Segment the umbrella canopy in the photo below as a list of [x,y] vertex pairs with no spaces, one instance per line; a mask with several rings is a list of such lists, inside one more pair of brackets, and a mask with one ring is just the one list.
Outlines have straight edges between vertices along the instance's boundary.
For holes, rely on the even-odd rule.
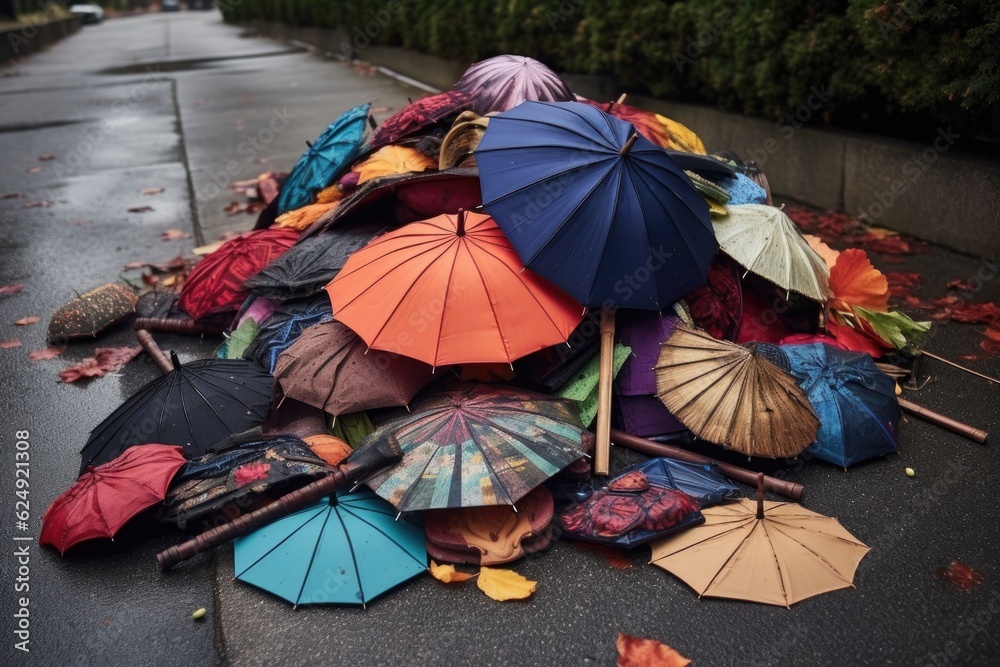
[[109,283],[75,297],[54,312],[48,325],[47,338],[48,342],[58,342],[81,337],[94,337],[103,330],[135,312],[138,298],[132,290],[120,283]]
[[415,100],[382,123],[373,134],[371,142],[374,148],[396,143],[403,139],[419,132],[425,128],[446,118],[472,108],[472,100],[465,92],[458,90],[451,90]]
[[318,192],[332,183],[344,168],[355,160],[361,152],[366,135],[370,103],[366,103],[348,110],[323,131],[299,158],[283,185],[277,201],[277,215],[302,207],[311,203]]
[[660,353],[660,345],[669,338],[680,322],[678,317],[654,312],[631,311],[622,314],[616,330],[618,342],[630,348],[631,354],[622,367],[615,380],[616,393],[627,396],[646,395],[653,396],[657,390],[654,368]]
[[720,249],[749,271],[766,279],[786,290],[796,292],[816,301],[824,301],[831,295],[829,287],[829,269],[826,263],[809,245],[796,226],[782,210],[771,206],[755,204],[729,206],[729,216],[713,222]]
[[418,391],[434,379],[431,366],[414,359],[381,351],[368,351],[367,344],[345,325],[336,321],[328,321],[308,327],[299,337],[279,358],[275,370],[275,377],[286,396],[336,415],[377,408],[407,405]]
[[277,312],[265,322],[257,336],[247,349],[244,358],[253,358],[273,374],[280,354],[294,344],[303,331],[314,325],[332,319],[332,313],[328,298],[323,294],[307,300],[286,301]]
[[708,213],[708,206],[680,167],[661,149],[635,133],[633,126],[586,104],[527,102],[492,119],[475,154],[481,173],[483,202],[526,264],[586,305],[660,310],[704,282],[708,267],[717,247]]
[[581,305],[524,267],[491,216],[467,212],[412,223],[378,238],[352,256],[327,288],[336,318],[354,330],[370,347],[405,355],[435,366],[466,363],[510,362],[529,353],[565,341],[584,314]]
[[234,433],[240,433],[264,421],[268,415],[273,378],[257,363],[240,360],[201,360],[182,365],[175,354],[171,353],[174,369],[144,386],[94,429],[82,451],[83,471],[87,466],[108,462],[133,445],[152,443],[182,445],[187,456],[194,457],[205,453],[214,444]]
[[702,508],[735,500],[740,496],[740,489],[726,479],[716,465],[692,463],[665,457],[655,457],[624,470],[622,476],[626,475],[634,471],[640,471],[648,478],[651,484],[656,484],[681,491],[696,499]]
[[365,490],[350,494],[339,492],[236,540],[234,546],[234,571],[237,578],[295,604],[346,604],[363,605],[392,588],[426,571],[428,565],[423,527],[408,516],[395,521],[396,512],[383,500]]
[[366,479],[365,484],[401,511],[514,504],[535,487],[583,455],[582,444],[585,432],[572,402],[550,396],[499,385],[467,384],[452,390],[431,394],[411,406],[411,413],[382,427],[357,447],[357,452],[379,445],[384,439],[397,443],[404,453],[402,461]]
[[494,57],[472,64],[455,85],[454,89],[465,93],[473,98],[473,110],[480,115],[513,108],[528,100],[539,101],[569,101],[574,99],[573,94],[557,74],[541,62],[528,57],[507,54]]
[[835,519],[807,510],[796,504],[780,502],[764,502],[762,487],[756,503],[747,499],[703,510],[705,524],[653,543],[651,563],[672,573],[690,586],[701,596],[728,598],[789,607],[799,601],[823,593],[853,586],[854,575],[860,561],[870,549],[852,535]]
[[791,376],[766,358],[762,349],[745,347],[713,338],[702,331],[680,324],[669,339],[663,343],[656,368],[658,397],[679,420],[699,437],[752,456],[786,457],[798,455],[815,439],[819,423],[808,401]]
[[866,459],[897,451],[896,431],[900,417],[900,409],[894,392],[895,382],[876,367],[870,355],[845,351],[822,343],[782,346],[789,361],[792,375],[799,383],[820,419],[820,426],[816,440],[806,451],[817,458],[845,467]]
[[244,282],[258,273],[294,245],[298,238],[298,232],[291,229],[267,229],[245,233],[228,240],[214,252],[202,260],[192,271],[185,282],[177,302],[177,306],[196,319],[216,313],[238,310],[248,295]]
[[654,144],[663,148],[679,148],[672,144],[665,125],[657,119],[657,114],[618,102],[602,103],[583,98],[576,98],[581,102],[599,109],[615,117],[630,123],[634,126],[637,132]]
[[94,467],[90,466],[70,488],[54,500],[43,516],[39,544],[54,546],[60,553],[64,553],[75,544],[92,539],[113,537],[131,518],[164,499],[171,481],[177,472],[186,462],[181,447],[155,444],[131,448],[110,462]]

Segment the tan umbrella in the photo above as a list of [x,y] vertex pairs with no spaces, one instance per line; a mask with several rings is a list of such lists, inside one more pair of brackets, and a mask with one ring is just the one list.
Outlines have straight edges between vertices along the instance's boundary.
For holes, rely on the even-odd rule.
[[749,348],[716,339],[703,331],[680,324],[662,345],[655,370],[658,397],[671,412],[698,437],[750,455],[777,458],[797,455],[816,439],[819,423],[807,399],[792,377],[763,357],[756,346]]
[[763,501],[763,482],[759,480],[757,503],[745,498],[736,503],[703,509],[704,524],[652,543],[651,563],[668,571],[681,579],[702,596],[736,599],[788,607],[802,600],[819,594],[853,586],[853,578],[859,562],[870,549],[847,531],[836,519],[813,512],[793,503]]
[[713,226],[721,250],[751,272],[764,278],[787,290],[798,293],[817,301],[825,301],[830,295],[829,284],[829,270],[825,262],[801,235],[796,226],[780,209],[765,205],[748,204],[728,207],[729,215],[721,219],[713,219]]

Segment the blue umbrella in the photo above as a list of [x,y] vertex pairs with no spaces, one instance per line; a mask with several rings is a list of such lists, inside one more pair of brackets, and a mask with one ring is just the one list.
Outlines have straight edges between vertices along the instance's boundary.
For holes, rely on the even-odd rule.
[[681,491],[698,500],[702,508],[731,501],[739,498],[741,494],[740,489],[726,479],[715,465],[691,463],[665,457],[656,457],[629,468],[622,472],[622,476],[637,470],[645,474],[650,483]]
[[396,512],[387,502],[367,491],[337,493],[234,541],[235,577],[295,604],[364,604],[392,588],[424,572],[428,566],[423,526],[407,517],[395,521]]
[[480,176],[484,206],[505,233],[524,264],[590,307],[602,307],[602,343],[595,464],[596,474],[608,473],[612,354],[614,329],[613,308],[625,307],[659,311],[705,282],[710,261],[718,248],[707,205],[681,167],[666,152],[638,134],[631,124],[588,105],[574,102],[526,102],[493,118],[475,153]]
[[666,152],[639,135],[631,124],[582,103],[526,102],[491,119],[490,124],[476,151],[484,205],[510,240],[525,265],[556,284],[585,305],[596,307],[609,306],[660,310],[705,282],[708,266],[717,248],[707,205],[683,170]]
[[805,393],[820,421],[817,440],[805,451],[815,457],[846,468],[862,460],[897,451],[896,431],[900,417],[893,380],[879,370],[868,354],[848,352],[822,343],[781,346],[790,364],[791,373]]
[[305,328],[332,318],[332,308],[329,299],[325,293],[307,300],[298,300],[285,302],[263,323],[256,338],[246,349],[245,358],[254,358],[273,374],[279,355],[293,345]]
[[282,187],[277,204],[279,215],[312,203],[317,193],[332,183],[344,168],[359,156],[365,140],[370,104],[366,103],[348,110],[323,131],[298,160]]

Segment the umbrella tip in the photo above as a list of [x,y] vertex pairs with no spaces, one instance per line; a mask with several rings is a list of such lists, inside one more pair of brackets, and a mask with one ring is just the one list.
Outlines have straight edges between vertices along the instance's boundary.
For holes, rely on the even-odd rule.
[[634,132],[623,147],[621,148],[620,153],[621,156],[625,156],[633,146],[638,137],[638,134]]
[[457,234],[460,238],[465,235],[465,221],[466,213],[465,209],[459,208],[457,215]]
[[170,355],[171,361],[175,370],[180,368],[181,365],[178,357],[175,351],[171,350]]

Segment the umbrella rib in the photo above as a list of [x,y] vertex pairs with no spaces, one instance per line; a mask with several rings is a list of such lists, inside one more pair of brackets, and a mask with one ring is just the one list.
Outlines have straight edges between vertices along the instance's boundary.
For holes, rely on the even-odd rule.
[[[849,584],[853,583],[853,581],[846,578],[840,572],[828,559],[793,536],[776,526],[777,531],[797,543],[804,549],[812,554],[817,559],[823,563],[843,581]],[[842,539],[835,536],[830,536],[838,539]],[[809,531],[815,533],[816,531]]]
[[[445,314],[448,308],[449,295],[451,291],[452,284],[452,280],[455,274],[455,269],[458,262],[458,254],[463,251],[468,252],[467,244],[463,242],[462,238],[457,238],[457,244],[451,258],[451,266],[449,270],[448,279],[445,284],[444,294],[441,301],[442,305],[438,326],[438,333],[435,339],[435,344],[432,365],[436,367],[439,358],[441,342],[441,334],[444,328]],[[481,273],[479,278],[482,280]],[[443,257],[444,253],[440,256]]]
[[[152,404],[154,398],[171,386],[169,382],[165,382],[152,387],[147,386],[125,403],[133,402],[128,408],[127,413],[114,420],[112,424],[118,423],[112,432],[107,435],[101,430],[100,437],[104,439],[104,443],[89,460],[93,461],[110,445],[115,435],[119,433],[131,419],[133,414],[145,412]],[[121,442],[126,442],[134,427],[138,425],[136,421],[123,438]],[[88,442],[79,452],[83,455],[90,443]],[[101,422],[93,431],[98,431],[105,422]],[[105,423],[116,415],[114,414],[106,418]],[[92,434],[90,440],[95,439]]]
[[764,533],[766,543],[770,550],[779,574],[778,579],[781,589],[782,596],[787,606],[790,604],[789,598],[789,594],[785,587],[784,579],[781,575],[784,570],[781,561],[768,533],[766,524],[768,519],[757,520]]
[[[344,511],[350,514],[363,523],[367,525],[375,531],[382,535],[410,557],[422,567],[426,567],[426,562],[422,562],[418,559],[403,545],[392,536],[388,534],[383,530],[349,507],[344,507]],[[365,511],[372,512],[377,512],[386,516],[394,516],[377,510],[365,508]]]
[[[304,529],[311,522],[318,517],[321,511],[317,512],[297,526],[246,567],[239,572],[235,572],[235,564],[234,567],[234,576],[238,577],[243,575],[287,542],[300,531]],[[284,518],[287,519],[315,509],[314,507],[307,507]]]
[[[709,589],[729,563],[732,561],[743,548],[756,526],[754,526],[744,536],[740,543],[720,566],[699,594],[700,595]],[[732,529],[735,530],[746,527],[745,518],[743,518],[743,524]],[[718,534],[709,539],[714,539],[718,537]],[[688,549],[696,545],[689,545]],[[705,539],[702,543],[709,541]]]
[[[348,549],[351,556],[355,578],[361,597],[362,604],[366,602],[363,586],[361,580],[356,554],[351,536],[347,528],[339,511],[335,511],[336,515],[344,534]],[[334,509],[331,507],[331,513],[334,513]]]
[[306,566],[300,589],[296,597],[294,604],[298,605],[302,598],[312,568],[326,529],[330,516],[336,510],[332,507],[326,507],[326,516],[321,527],[315,543],[307,566]]

